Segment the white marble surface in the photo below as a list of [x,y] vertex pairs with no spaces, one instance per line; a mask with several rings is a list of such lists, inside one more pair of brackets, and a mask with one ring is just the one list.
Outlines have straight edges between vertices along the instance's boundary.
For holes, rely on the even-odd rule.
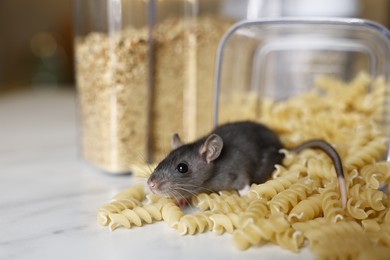
[[241,252],[233,246],[229,235],[218,236],[212,233],[193,236],[181,236],[162,222],[140,228],[118,230],[111,232],[106,228],[98,225],[96,221],[97,208],[108,201],[116,193],[131,184],[133,180],[130,176],[113,176],[94,170],[82,161],[78,148],[77,106],[75,100],[75,93],[71,91],[34,91],[0,96],[0,252],[0,259],[125,259],[167,259],[168,257],[182,259],[313,259],[308,249],[303,249],[298,255],[274,246],[268,245]]

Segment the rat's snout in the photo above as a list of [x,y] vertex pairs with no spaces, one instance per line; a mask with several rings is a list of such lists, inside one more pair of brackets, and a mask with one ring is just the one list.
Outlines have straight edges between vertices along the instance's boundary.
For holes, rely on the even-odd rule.
[[156,182],[154,181],[149,181],[148,184],[150,188],[150,189],[154,190],[152,189],[157,189],[158,186]]
[[151,191],[155,193],[158,189],[159,187],[158,182],[154,179],[156,178],[152,178],[152,177],[148,179],[147,183]]
[[168,181],[164,178],[160,172],[154,172],[149,178],[147,182],[148,185],[150,190],[154,193],[160,195],[167,195],[169,192],[171,186],[170,185],[169,181]]

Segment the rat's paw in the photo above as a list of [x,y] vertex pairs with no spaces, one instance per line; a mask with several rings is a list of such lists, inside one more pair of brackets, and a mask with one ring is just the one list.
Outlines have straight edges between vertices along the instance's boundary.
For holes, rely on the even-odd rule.
[[240,195],[240,196],[244,196],[248,194],[250,190],[250,185],[246,185],[244,188],[238,191]]
[[178,207],[182,207],[181,208],[186,206],[190,204],[191,198],[192,197],[186,197],[188,198],[175,199],[175,203]]

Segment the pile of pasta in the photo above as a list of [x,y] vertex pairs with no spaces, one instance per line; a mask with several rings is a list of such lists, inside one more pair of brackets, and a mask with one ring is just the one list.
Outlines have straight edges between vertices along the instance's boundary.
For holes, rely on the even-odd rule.
[[[172,199],[157,196],[148,192],[143,184],[134,185],[115,196],[111,202],[104,205],[98,209],[98,223],[113,230],[119,227],[129,228],[164,221],[182,235],[193,235],[209,231],[219,234],[230,233],[234,244],[241,250],[267,243],[275,243],[286,249],[296,252],[302,247],[308,245],[314,254],[320,259],[387,259],[390,254],[390,201],[387,187],[390,183],[390,163],[384,160],[388,141],[385,134],[383,124],[384,113],[385,83],[381,78],[373,79],[362,73],[349,83],[326,77],[320,78],[313,89],[304,94],[282,101],[266,100],[262,101],[262,115],[259,121],[269,126],[278,133],[286,147],[293,147],[306,140],[314,138],[321,138],[332,144],[340,154],[343,162],[347,192],[347,204],[344,209],[341,204],[339,186],[334,167],[331,161],[323,152],[309,149],[296,154],[284,149],[285,158],[281,165],[277,165],[271,179],[262,184],[253,184],[246,195],[241,196],[235,191],[224,191],[208,194],[203,193],[193,197],[190,207],[197,209],[194,213],[185,213]],[[134,167],[134,174],[141,177],[151,172],[147,166]]]

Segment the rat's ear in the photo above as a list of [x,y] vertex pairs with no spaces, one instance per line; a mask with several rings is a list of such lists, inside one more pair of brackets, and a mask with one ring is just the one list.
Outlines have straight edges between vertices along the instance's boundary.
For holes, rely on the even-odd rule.
[[209,163],[218,158],[222,150],[223,146],[223,141],[221,137],[215,134],[211,134],[202,145],[199,150],[199,155],[203,158]]
[[172,136],[171,145],[172,149],[175,149],[183,145],[183,144],[178,134],[176,133]]

